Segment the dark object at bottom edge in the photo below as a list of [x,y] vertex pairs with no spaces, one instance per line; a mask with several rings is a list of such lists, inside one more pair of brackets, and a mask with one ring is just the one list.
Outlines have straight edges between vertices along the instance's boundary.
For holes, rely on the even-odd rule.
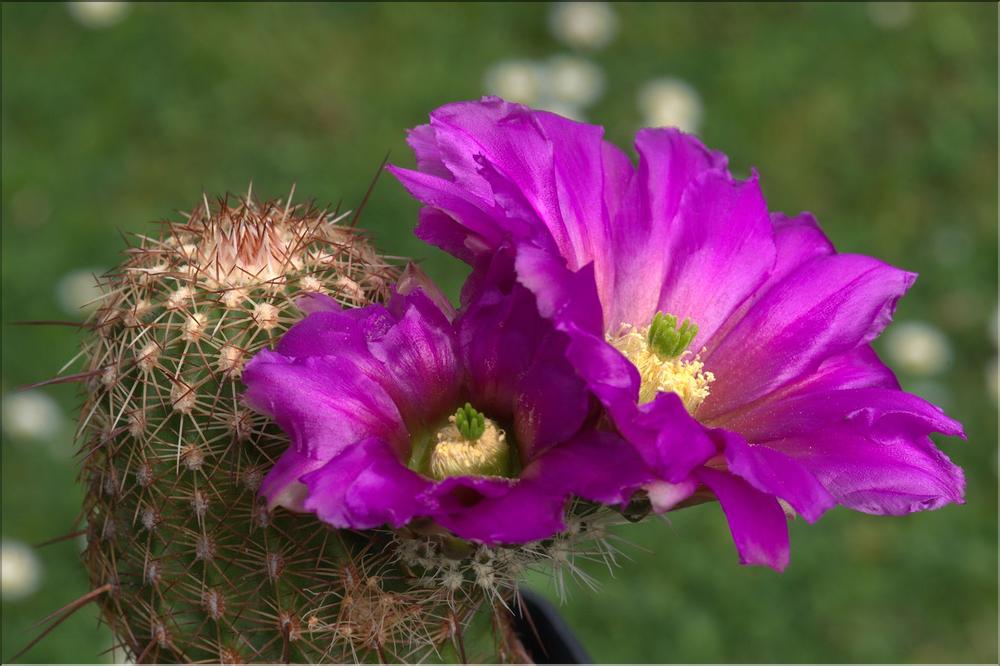
[[591,664],[592,660],[584,647],[566,622],[551,602],[530,590],[521,587],[520,591],[523,607],[512,607],[513,628],[525,649],[535,662],[540,664],[555,663]]

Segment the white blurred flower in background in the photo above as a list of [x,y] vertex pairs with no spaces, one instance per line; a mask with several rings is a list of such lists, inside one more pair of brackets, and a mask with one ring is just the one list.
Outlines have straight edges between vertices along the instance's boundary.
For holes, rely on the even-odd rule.
[[120,665],[130,666],[134,666],[135,662],[129,659],[124,649],[118,644],[108,650],[108,653],[113,656],[112,663]]
[[37,557],[32,548],[22,542],[10,540],[3,540],[0,544],[0,594],[5,601],[15,601],[29,596],[38,589],[41,577],[41,567]]
[[545,95],[556,101],[579,107],[587,107],[597,101],[604,91],[605,81],[604,73],[598,65],[586,59],[569,55],[560,55],[552,57],[545,65]]
[[[578,56],[563,54],[554,56],[546,61],[515,59],[498,62],[488,69],[484,77],[484,85],[487,93],[515,102],[555,113],[577,121],[585,120],[584,109],[596,102],[604,92],[605,82],[604,72],[596,63]],[[610,43],[617,31],[618,23],[616,14],[610,5],[604,2],[566,2],[553,4],[549,17],[551,30],[557,38],[575,49],[598,49]]]
[[953,355],[951,345],[946,335],[936,327],[928,323],[919,321],[908,321],[895,324],[888,329],[885,340],[885,348],[891,362],[905,372],[920,376],[930,376],[940,373],[950,365]]
[[69,13],[83,26],[89,28],[103,28],[112,26],[122,21],[129,8],[129,2],[101,1],[79,1],[66,3]]
[[680,79],[667,77],[650,80],[640,88],[637,99],[638,106],[643,118],[643,127],[675,127],[686,132],[696,133],[700,125],[702,114],[702,103],[699,95],[693,87]]
[[536,105],[542,96],[546,78],[545,67],[539,63],[528,60],[510,60],[497,63],[488,69],[484,78],[485,87],[488,94],[496,95],[510,101],[532,106]]
[[586,118],[582,109],[577,106],[556,100],[552,98],[542,98],[535,106],[535,108],[553,113],[578,122],[585,122]]
[[486,92],[508,100],[555,113],[576,120],[584,120],[583,110],[598,100],[604,91],[605,77],[600,67],[587,59],[570,55],[557,55],[543,62],[528,60],[511,60],[498,63],[488,69],[484,78]]
[[868,2],[867,7],[867,12],[870,20],[875,26],[883,29],[894,30],[902,28],[909,24],[913,15],[913,7],[911,2]]
[[550,30],[557,39],[574,48],[596,50],[606,46],[614,39],[618,29],[618,19],[610,4],[605,2],[562,2],[553,4],[549,17]]
[[96,277],[104,273],[103,269],[92,268],[72,271],[63,276],[56,285],[56,294],[59,305],[65,313],[77,317],[88,314],[98,308],[101,291],[97,284]]
[[30,391],[9,393],[2,398],[3,433],[13,439],[43,441],[51,441],[57,437],[64,425],[64,416],[59,406],[51,397],[40,391]]

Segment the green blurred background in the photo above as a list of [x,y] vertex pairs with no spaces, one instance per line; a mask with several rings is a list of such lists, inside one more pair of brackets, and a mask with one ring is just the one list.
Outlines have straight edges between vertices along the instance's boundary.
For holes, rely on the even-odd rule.
[[[76,348],[73,328],[12,326],[18,320],[80,319],[73,306],[79,273],[110,268],[120,259],[121,232],[138,232],[211,194],[253,188],[263,196],[283,196],[295,182],[299,196],[352,206],[360,200],[383,156],[412,165],[403,134],[441,103],[479,96],[492,85],[605,124],[611,139],[623,145],[652,112],[695,128],[709,145],[728,153],[737,174],[757,166],[772,210],[813,211],[842,251],[870,253],[922,275],[897,312],[898,336],[881,339],[879,349],[896,362],[904,386],[936,401],[965,423],[970,441],[944,444],[968,475],[968,504],[892,520],[834,510],[817,525],[792,524],[793,562],[785,574],[739,566],[719,507],[706,505],[628,529],[631,559],[595,592],[576,586],[563,610],[596,660],[708,662],[997,662],[997,404],[996,400],[997,156],[997,5],[868,4],[692,5],[624,4],[569,19],[548,4],[224,5],[130,5],[125,12],[85,12],[64,3],[2,5],[3,477],[4,600],[0,657],[8,658],[33,635],[28,625],[87,590],[75,539],[26,554],[17,548],[69,532],[79,505],[71,443],[74,391],[65,386],[14,399],[13,388],[53,375]],[[389,177],[380,181],[362,220],[385,251],[418,259],[455,296],[466,269],[411,236],[418,206]],[[33,661],[99,661],[112,640],[87,607],[26,656]],[[564,53],[577,75],[537,88],[538,65]],[[646,82],[665,77],[673,81],[650,93]]]

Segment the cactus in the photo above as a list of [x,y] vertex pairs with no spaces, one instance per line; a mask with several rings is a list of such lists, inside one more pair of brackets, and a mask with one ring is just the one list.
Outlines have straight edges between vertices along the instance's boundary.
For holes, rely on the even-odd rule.
[[261,479],[288,443],[279,429],[241,405],[240,368],[258,350],[273,343],[300,315],[295,303],[299,294],[323,292],[349,307],[383,299],[399,274],[396,264],[378,255],[360,233],[327,212],[279,201],[259,203],[248,197],[225,198],[211,208],[206,199],[182,222],[163,222],[158,236],[141,236],[119,269],[100,279],[104,297],[90,321],[82,356],[86,365],[85,399],[79,428],[88,544],[83,557],[106,620],[125,656],[137,661],[338,661],[411,659],[447,639],[462,611],[436,612],[447,591],[407,585],[387,533],[360,534],[329,529],[312,516],[269,510],[256,498]]

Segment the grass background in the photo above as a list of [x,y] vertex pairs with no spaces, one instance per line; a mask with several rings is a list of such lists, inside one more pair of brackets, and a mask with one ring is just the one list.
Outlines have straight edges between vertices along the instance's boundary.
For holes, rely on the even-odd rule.
[[[592,59],[607,72],[607,90],[587,116],[607,126],[610,139],[627,146],[640,121],[634,96],[642,82],[660,75],[680,76],[700,91],[705,108],[701,134],[709,145],[727,152],[737,173],[757,166],[772,210],[812,210],[842,251],[869,253],[922,274],[896,318],[931,321],[949,336],[956,353],[949,370],[932,382],[902,375],[904,386],[931,395],[965,423],[970,441],[945,444],[968,475],[968,505],[893,520],[834,510],[817,525],[793,524],[793,560],[786,574],[739,567],[719,507],[701,506],[626,531],[643,548],[596,593],[577,588],[563,610],[595,658],[602,661],[997,662],[997,410],[986,388],[987,363],[997,353],[987,333],[997,296],[997,5],[915,5],[911,22],[898,30],[879,29],[860,4],[618,5],[619,36]],[[2,5],[2,241],[3,391],[49,376],[75,351],[72,329],[11,327],[14,320],[61,318],[53,286],[70,269],[114,266],[122,246],[117,230],[144,231],[149,222],[192,207],[203,192],[244,191],[250,179],[262,195],[283,195],[292,186],[324,203],[358,202],[386,151],[399,163],[412,164],[402,129],[418,124],[439,103],[481,95],[484,70],[502,58],[543,58],[566,50],[547,31],[548,4],[464,4],[326,5],[318,4],[134,5],[120,25],[91,31],[72,20],[62,3]],[[32,543],[69,531],[79,503],[68,432],[56,448],[3,440],[2,536]],[[3,604],[1,657],[7,658],[32,635],[29,624],[87,590],[75,543],[71,541],[42,549],[43,585],[33,597]],[[419,243],[410,233],[418,207],[388,178],[381,181],[363,219],[385,251],[422,259],[427,271],[455,295],[466,271],[460,264]],[[33,661],[95,661],[111,640],[87,608],[26,656]],[[74,403],[72,389],[50,391],[69,413]]]

